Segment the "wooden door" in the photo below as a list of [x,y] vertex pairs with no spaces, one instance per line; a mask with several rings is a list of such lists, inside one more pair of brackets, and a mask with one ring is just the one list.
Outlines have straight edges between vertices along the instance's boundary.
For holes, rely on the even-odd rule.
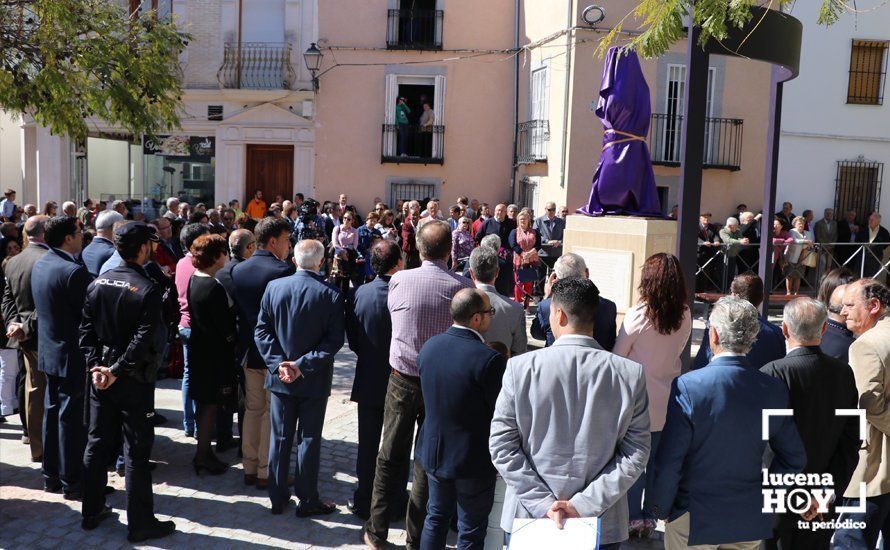
[[293,193],[294,145],[260,145],[247,145],[247,167],[245,197],[244,205],[252,198],[257,189],[263,191],[264,199],[267,205],[271,205],[277,195],[281,195],[285,199],[292,198]]

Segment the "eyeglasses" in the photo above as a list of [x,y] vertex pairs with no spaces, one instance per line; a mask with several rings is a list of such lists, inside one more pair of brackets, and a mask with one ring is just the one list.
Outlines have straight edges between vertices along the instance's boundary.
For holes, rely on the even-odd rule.
[[488,314],[492,316],[494,316],[496,312],[495,308],[491,307],[490,309],[476,312],[477,314],[481,314],[483,315]]

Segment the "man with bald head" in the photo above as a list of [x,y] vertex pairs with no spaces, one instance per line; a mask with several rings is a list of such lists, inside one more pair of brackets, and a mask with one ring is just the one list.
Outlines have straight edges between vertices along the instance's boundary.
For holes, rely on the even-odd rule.
[[486,345],[482,334],[489,329],[495,311],[486,292],[478,289],[462,289],[456,293],[451,304],[452,325],[446,332],[432,337],[423,346],[417,359],[424,398],[425,419],[417,444],[417,454],[427,476],[429,487],[429,500],[422,538],[423,548],[444,548],[455,505],[459,510],[457,547],[462,548],[482,548],[487,530],[488,516],[494,500],[496,473],[488,453],[489,429],[506,364],[504,357]]
[[853,333],[846,328],[846,318],[843,314],[843,302],[848,285],[839,285],[832,293],[827,307],[828,313],[827,327],[821,343],[821,349],[826,355],[840,360],[845,363],[849,363],[849,348],[855,340]]
[[[370,517],[365,526],[364,541],[371,548],[385,548],[390,522],[388,507],[404,492],[403,475],[409,464],[415,426],[421,427],[424,417],[424,401],[419,374],[418,355],[423,345],[431,338],[446,331],[452,324],[451,307],[452,299],[459,290],[474,287],[472,281],[449,270],[447,264],[451,249],[451,228],[445,221],[430,221],[417,231],[416,244],[422,263],[420,267],[395,273],[390,280],[388,302],[392,323],[392,338],[390,348],[390,364],[393,368],[386,392],[382,443],[378,456],[372,495]],[[420,543],[427,503],[427,479],[421,464],[415,461],[412,488],[406,519],[407,546],[415,549]]]
[[31,276],[34,265],[50,249],[45,243],[45,225],[49,218],[41,215],[33,215],[25,222],[23,232],[28,244],[21,253],[11,258],[5,268],[6,282],[2,302],[2,311],[10,347],[18,347],[22,351],[26,372],[25,403],[20,405],[27,408],[26,416],[28,435],[23,441],[30,444],[32,462],[41,462],[43,454],[42,436],[43,432],[44,400],[46,384],[46,376],[37,369],[37,329],[36,308],[31,288]]
[[495,205],[494,215],[483,223],[480,229],[474,237],[477,243],[480,243],[482,238],[490,234],[496,234],[500,237],[502,244],[508,242],[509,236],[512,230],[516,229],[516,220],[507,217],[507,206],[502,203]]

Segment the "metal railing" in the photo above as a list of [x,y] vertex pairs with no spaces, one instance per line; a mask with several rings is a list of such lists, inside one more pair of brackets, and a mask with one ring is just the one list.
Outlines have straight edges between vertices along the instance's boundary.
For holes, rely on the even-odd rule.
[[[705,124],[703,167],[735,171],[740,169],[744,120],[732,118],[714,118],[708,117]],[[684,121],[682,115],[652,113],[648,140],[652,163],[658,165],[679,166],[681,161],[681,143]]]
[[388,13],[387,34],[387,48],[396,49],[442,50],[442,34],[443,10],[437,10],[389,9]]
[[445,126],[430,126],[424,127],[407,124],[384,124],[382,130],[382,143],[381,162],[425,164],[444,164],[444,136]]
[[287,43],[242,42],[244,43],[226,43],[224,49],[224,60],[217,74],[217,78],[222,88],[233,89],[290,89],[296,80],[296,73],[291,61],[292,45]]
[[[814,243],[811,248],[816,256],[815,265],[792,273],[783,257],[784,251],[788,245],[775,245],[773,249],[779,260],[773,263],[773,281],[771,292],[782,291],[789,276],[795,277],[800,275],[800,293],[815,294],[824,275],[837,267],[847,267],[859,278],[886,278],[890,272],[890,259],[884,260],[883,251],[890,243]],[[726,294],[735,275],[747,272],[758,273],[759,261],[759,244],[733,245],[712,243],[698,245],[698,258],[696,274],[696,292],[713,292]]]
[[531,120],[517,124],[517,164],[530,164],[547,161],[547,147],[550,137],[549,124],[549,120]]

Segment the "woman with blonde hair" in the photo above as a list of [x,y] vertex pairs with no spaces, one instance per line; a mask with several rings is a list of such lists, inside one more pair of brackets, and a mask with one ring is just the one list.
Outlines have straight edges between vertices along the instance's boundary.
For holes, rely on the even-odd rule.
[[531,215],[527,212],[520,212],[516,215],[517,227],[510,232],[508,239],[510,247],[514,253],[513,263],[514,267],[514,299],[527,309],[537,276],[540,263],[538,252],[541,246],[541,238],[539,233],[533,228]]
[[793,242],[787,246],[784,255],[785,262],[786,295],[798,295],[801,280],[805,275],[807,267],[816,267],[816,256],[813,244],[815,240],[812,230],[806,228],[806,219],[802,216],[797,216],[792,221],[792,228],[788,231]]

